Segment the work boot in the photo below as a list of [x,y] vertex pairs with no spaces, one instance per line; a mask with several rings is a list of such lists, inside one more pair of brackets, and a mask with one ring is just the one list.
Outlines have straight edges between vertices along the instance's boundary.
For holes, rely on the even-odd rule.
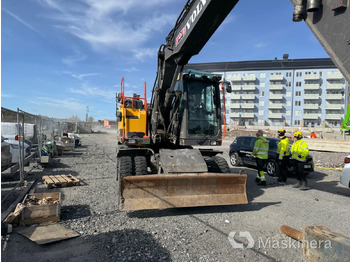
[[260,186],[266,186],[266,181],[261,181],[257,184]]
[[298,180],[297,183],[292,186],[294,188],[300,188],[301,186],[302,185],[300,180]]
[[308,190],[309,188],[307,185],[307,181],[302,181],[301,183],[301,187],[298,189],[303,190]]

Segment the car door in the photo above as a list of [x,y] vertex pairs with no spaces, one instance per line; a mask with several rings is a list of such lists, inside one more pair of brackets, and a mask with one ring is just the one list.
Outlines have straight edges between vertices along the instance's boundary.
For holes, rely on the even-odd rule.
[[[251,156],[255,141],[255,138],[253,137],[244,137],[242,140],[242,142],[239,153],[241,157],[243,163],[247,165],[252,165],[254,161],[254,159],[248,158]],[[253,143],[253,148],[252,146]]]

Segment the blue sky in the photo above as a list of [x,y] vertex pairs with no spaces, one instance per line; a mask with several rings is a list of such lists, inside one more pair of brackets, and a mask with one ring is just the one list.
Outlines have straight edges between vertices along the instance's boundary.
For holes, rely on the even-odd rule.
[[[19,108],[30,113],[60,118],[68,118],[75,114],[84,121],[87,107],[94,120],[105,119],[115,119],[115,92],[119,92],[121,79],[125,76],[125,87],[128,94],[143,92],[143,84],[147,82],[149,98],[155,77],[157,66],[157,50],[173,27],[176,20],[184,5],[186,0],[13,0],[1,0],[1,106],[15,110]],[[256,60],[272,60],[276,57],[281,58],[284,53],[289,53],[291,59],[329,57],[304,22],[292,23],[293,6],[289,0],[241,0],[232,11],[199,54],[191,59],[191,63]]]

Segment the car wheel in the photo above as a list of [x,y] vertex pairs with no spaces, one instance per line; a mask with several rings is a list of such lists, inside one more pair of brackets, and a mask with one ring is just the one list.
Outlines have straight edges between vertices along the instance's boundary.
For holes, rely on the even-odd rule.
[[279,167],[277,163],[274,159],[268,159],[266,164],[266,168],[267,174],[274,177],[274,176],[278,176],[279,172]]
[[233,152],[230,156],[230,162],[232,166],[239,166],[241,163],[241,159],[238,155],[238,154],[234,152],[234,154]]

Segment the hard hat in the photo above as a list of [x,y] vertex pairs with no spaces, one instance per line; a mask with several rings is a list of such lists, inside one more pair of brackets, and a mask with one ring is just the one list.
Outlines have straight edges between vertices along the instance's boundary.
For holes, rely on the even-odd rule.
[[286,132],[284,129],[279,129],[278,132],[279,137],[280,136],[284,136]]
[[296,138],[300,138],[298,139],[302,138],[302,133],[299,131],[296,132],[292,135]]

